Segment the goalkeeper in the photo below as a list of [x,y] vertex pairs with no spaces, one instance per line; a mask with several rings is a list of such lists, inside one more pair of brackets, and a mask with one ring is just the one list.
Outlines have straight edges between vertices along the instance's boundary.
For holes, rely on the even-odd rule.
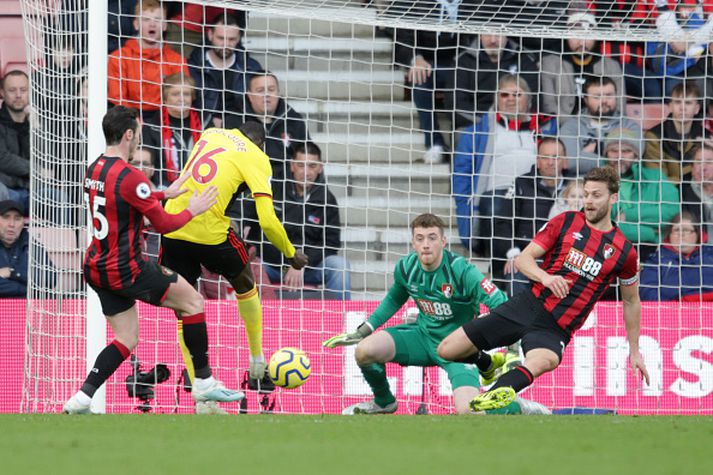
[[[452,331],[478,315],[481,302],[491,309],[508,300],[506,295],[463,258],[445,249],[444,222],[434,214],[422,214],[411,222],[413,252],[397,262],[394,273],[394,283],[386,297],[367,320],[352,333],[340,334],[322,343],[327,348],[357,344],[355,354],[357,363],[376,397],[372,400],[355,404],[344,409],[342,414],[368,414],[391,413],[397,411],[397,402],[389,387],[385,371],[385,362],[392,362],[407,366],[439,366],[445,370],[452,385],[455,408],[459,414],[470,413],[469,401],[479,394],[478,370],[471,365],[443,360],[436,352],[439,343]],[[419,308],[419,314],[415,324],[403,324],[372,333],[389,320],[403,305],[410,296]],[[548,410],[537,403],[518,398],[508,406],[493,412],[510,414],[527,413],[549,414]],[[497,369],[505,363],[505,354],[495,353],[486,364],[476,363],[485,385],[492,383]]]

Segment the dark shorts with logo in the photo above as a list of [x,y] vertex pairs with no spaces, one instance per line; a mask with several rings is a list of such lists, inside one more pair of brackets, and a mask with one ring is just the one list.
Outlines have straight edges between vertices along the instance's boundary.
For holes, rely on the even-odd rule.
[[116,290],[111,290],[88,284],[98,293],[104,315],[110,317],[130,309],[134,305],[136,300],[143,301],[156,306],[160,306],[164,300],[171,284],[178,281],[178,275],[170,269],[159,265],[153,262],[146,262],[132,285],[124,289]]
[[557,354],[561,360],[565,348],[571,339],[570,335],[558,326],[553,316],[547,311],[529,289],[516,295],[506,302],[492,310],[487,314],[471,321],[464,325],[463,329],[472,343],[480,350],[488,350],[510,345],[520,340],[522,348],[525,354],[531,350],[541,348],[549,349]]
[[186,279],[191,285],[195,285],[202,272],[201,266],[230,280],[235,278],[242,273],[249,261],[249,254],[243,240],[230,229],[224,242],[216,245],[201,244],[177,239],[162,237],[160,257],[160,262],[174,270]]

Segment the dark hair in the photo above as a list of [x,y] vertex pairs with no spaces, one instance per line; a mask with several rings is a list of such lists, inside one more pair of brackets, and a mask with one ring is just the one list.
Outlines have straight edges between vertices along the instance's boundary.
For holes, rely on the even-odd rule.
[[410,228],[411,226],[412,235],[416,228],[426,228],[435,227],[439,228],[440,234],[443,235],[446,226],[442,219],[434,214],[429,213],[425,213],[416,217],[411,223]]
[[675,97],[690,97],[701,98],[701,92],[699,86],[695,82],[691,81],[682,81],[674,86],[671,91],[669,100]]
[[613,79],[607,76],[590,76],[585,82],[582,88],[583,93],[587,94],[590,88],[593,87],[598,86],[602,87],[606,85],[613,85],[617,93],[617,86]]
[[265,131],[264,126],[260,123],[253,121],[249,121],[242,123],[238,128],[242,134],[257,146],[261,148],[265,141]]
[[690,211],[686,210],[682,210],[681,212],[674,216],[669,224],[666,228],[664,236],[670,241],[670,235],[673,229],[674,225],[681,223],[684,219],[690,221],[690,222],[694,229],[696,234],[696,241],[699,245],[701,242],[701,228],[699,221]]
[[236,26],[242,30],[244,27],[244,22],[241,22],[237,15],[232,13],[224,12],[215,17],[210,28],[213,29],[218,25],[231,26]]
[[566,147],[563,141],[558,137],[549,135],[545,136],[541,136],[538,143],[537,147],[538,153],[541,146],[548,143],[556,143],[560,147],[561,147],[564,153],[562,158],[566,158]]
[[610,194],[619,193],[620,181],[617,170],[608,166],[593,168],[585,175],[583,182],[585,184],[590,181],[607,183],[606,184]]
[[322,157],[321,155],[321,151],[319,147],[314,143],[309,141],[307,142],[299,142],[294,146],[293,151],[294,155],[297,155],[298,153],[306,155],[315,155],[319,158],[320,162]]
[[252,86],[253,81],[257,78],[268,77],[273,77],[278,85],[279,88],[279,80],[275,74],[269,71],[260,71],[251,74],[248,79],[247,90],[250,91]]
[[0,82],[0,88],[4,89],[4,85],[5,81],[8,77],[19,76],[24,76],[29,82],[29,76],[23,71],[15,69],[15,70],[8,71]]
[[700,152],[705,151],[713,152],[713,146],[709,145],[708,144],[704,142],[705,143],[697,143],[691,147],[691,149],[687,152],[686,156],[691,157],[691,159],[695,159],[696,155]]
[[102,127],[107,146],[119,144],[124,134],[127,130],[131,130],[137,132],[139,124],[138,119],[138,110],[121,106],[116,106],[107,111],[102,121]]

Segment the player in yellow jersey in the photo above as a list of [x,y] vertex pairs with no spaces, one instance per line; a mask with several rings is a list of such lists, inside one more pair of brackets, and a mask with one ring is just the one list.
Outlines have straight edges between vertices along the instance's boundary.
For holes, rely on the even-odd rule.
[[[161,263],[179,273],[194,286],[201,273],[201,266],[226,278],[236,291],[239,313],[245,323],[250,353],[249,377],[260,380],[265,376],[265,360],[262,347],[262,309],[249,261],[248,251],[243,241],[230,226],[230,219],[224,214],[245,184],[250,189],[257,209],[260,226],[271,243],[285,255],[291,266],[298,270],[307,264],[307,256],[294,248],[274,211],[271,184],[271,167],[269,159],[261,149],[265,139],[263,127],[254,122],[247,122],[238,129],[213,128],[205,130],[195,145],[183,172],[192,174],[183,186],[190,191],[200,191],[209,186],[215,186],[218,190],[217,202],[213,207],[179,230],[162,236]],[[170,213],[186,208],[189,192],[168,201],[165,208]],[[183,340],[182,328],[179,324],[178,332],[184,360],[191,382],[195,376],[188,351]]]

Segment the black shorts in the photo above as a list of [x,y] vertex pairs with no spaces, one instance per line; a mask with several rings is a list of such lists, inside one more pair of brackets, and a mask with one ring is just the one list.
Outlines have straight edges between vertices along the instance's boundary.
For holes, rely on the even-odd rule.
[[546,348],[556,353],[561,361],[564,350],[572,337],[557,325],[556,321],[552,316],[532,294],[529,289],[516,295],[511,299],[492,310],[486,315],[471,321],[464,325],[463,329],[472,343],[480,350],[487,350],[510,345],[520,340],[522,348],[524,353],[537,348]]
[[159,265],[153,262],[146,262],[131,286],[120,290],[109,290],[88,284],[95,290],[99,297],[104,315],[109,317],[128,310],[134,305],[137,299],[159,307],[164,300],[171,284],[178,281],[178,275],[170,269]]
[[199,244],[187,241],[162,237],[160,259],[161,264],[173,269],[186,279],[191,285],[195,285],[202,272],[201,265],[210,271],[223,276],[230,281],[240,275],[249,262],[247,247],[241,238],[230,229],[224,242],[216,245]]

